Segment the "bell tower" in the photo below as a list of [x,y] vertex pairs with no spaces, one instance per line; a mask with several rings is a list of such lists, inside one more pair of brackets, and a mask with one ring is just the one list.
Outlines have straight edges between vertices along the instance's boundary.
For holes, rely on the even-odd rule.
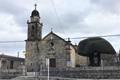
[[40,19],[39,12],[36,10],[37,4],[35,4],[35,8],[32,12],[30,18],[30,22],[29,20],[27,21],[28,27],[27,40],[33,41],[37,40],[41,40],[42,38],[42,26],[43,26],[41,22],[40,24]]
[[25,62],[25,63],[27,71],[36,71],[37,68],[38,70],[37,61],[38,63],[37,58],[38,60],[37,56],[40,54],[39,49],[39,45],[42,39],[42,27],[43,25],[40,21],[40,17],[39,13],[36,8],[37,6],[35,3],[35,8],[32,12],[30,18],[31,19],[27,21],[28,27],[27,35],[26,46]]

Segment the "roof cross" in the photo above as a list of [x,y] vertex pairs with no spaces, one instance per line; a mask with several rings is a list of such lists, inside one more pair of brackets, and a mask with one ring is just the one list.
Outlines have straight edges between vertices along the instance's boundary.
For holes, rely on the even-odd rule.
[[53,28],[51,28],[51,32],[53,32]]
[[35,4],[35,9],[36,11],[37,4]]

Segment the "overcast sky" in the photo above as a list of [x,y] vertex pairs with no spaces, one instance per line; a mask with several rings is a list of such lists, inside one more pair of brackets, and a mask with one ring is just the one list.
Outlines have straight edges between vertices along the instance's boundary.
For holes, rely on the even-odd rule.
[[[120,34],[120,0],[35,0],[0,0],[0,41],[23,41],[27,39],[27,26],[26,22],[30,19],[31,12],[34,10],[34,4],[37,3],[37,9],[40,13],[41,19],[42,24],[43,22],[43,37],[51,31],[51,28],[53,28],[53,31],[60,36],[64,38],[68,38],[69,37],[71,38],[88,36],[92,36],[109,35]],[[23,56],[23,53],[22,53],[25,49],[25,44],[24,42],[22,43],[0,43],[0,52],[6,54],[17,56],[17,52],[19,51],[20,52],[20,56]],[[120,45],[120,36],[116,36],[118,37],[108,37],[104,39],[108,40],[111,43],[117,52],[119,51]],[[73,44],[77,43],[83,39],[79,39],[75,40],[71,39],[71,40]]]

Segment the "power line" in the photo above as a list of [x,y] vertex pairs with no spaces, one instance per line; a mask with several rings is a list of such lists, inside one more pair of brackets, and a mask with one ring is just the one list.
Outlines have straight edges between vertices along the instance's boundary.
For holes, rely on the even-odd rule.
[[35,0],[35,4],[39,3],[38,2],[38,0]]
[[0,41],[0,43],[21,43],[26,41]]
[[48,21],[46,16],[44,15],[46,23],[47,24],[43,24],[47,26],[50,25],[51,27],[51,28],[55,26],[56,25],[54,25],[50,22]]
[[[99,37],[119,37],[120,35],[120,34],[117,34],[113,35],[109,35],[97,36],[93,36],[83,37],[79,37],[69,38],[72,39],[82,39],[86,38]],[[24,40],[22,41],[0,41],[0,43],[21,43],[26,42]],[[60,40],[58,39],[52,39],[55,40]],[[69,39],[67,38],[62,38],[65,39]]]
[[55,4],[53,0],[51,0],[51,3],[54,9],[55,13],[56,16],[60,26],[63,31],[64,35],[65,33],[65,32],[61,21],[57,12],[56,7],[55,9]]
[[79,39],[86,38],[99,37],[115,37],[120,36],[120,34],[116,34],[114,35],[107,35],[97,36],[93,36],[81,37],[69,38],[72,39]]
[[[50,25],[52,29],[53,26],[56,26],[54,25],[50,22],[49,21],[48,19],[47,21],[48,17],[44,15],[44,16],[46,23],[47,24],[43,24],[47,26]],[[38,4],[38,0],[36,0],[35,4]],[[39,8],[40,8],[40,7],[39,6]]]

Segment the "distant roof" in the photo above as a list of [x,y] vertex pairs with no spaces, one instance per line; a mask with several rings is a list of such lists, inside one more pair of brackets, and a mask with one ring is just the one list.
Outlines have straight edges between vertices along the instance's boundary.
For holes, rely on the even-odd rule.
[[6,55],[2,54],[1,53],[0,58],[7,58],[5,59],[10,60],[23,62],[26,60],[23,58],[17,57]]
[[98,37],[91,37],[93,38],[89,38],[84,40],[79,43],[78,48],[78,53],[79,55],[88,56],[93,53],[96,52],[107,54],[116,54],[115,50],[114,49],[110,43],[106,40],[102,38]]

